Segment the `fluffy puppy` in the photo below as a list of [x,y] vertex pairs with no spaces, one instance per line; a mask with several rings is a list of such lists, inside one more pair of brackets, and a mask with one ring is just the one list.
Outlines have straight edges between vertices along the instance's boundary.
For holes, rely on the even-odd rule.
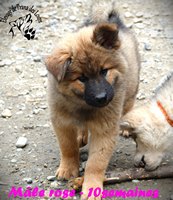
[[157,168],[160,164],[164,155],[165,151],[169,149],[169,148],[173,142],[173,70],[161,83],[157,89],[155,95],[149,101],[149,102],[143,105],[132,110],[128,113],[122,118],[121,127],[124,130],[129,131],[129,134],[135,139],[137,146],[135,158],[134,158],[136,166],[140,166],[144,167],[148,170],[153,170]]
[[[54,129],[58,139],[61,153],[61,162],[56,174],[58,178],[67,179],[78,176],[79,168],[79,147],[86,144],[88,131],[91,133],[89,149],[89,157],[86,165],[82,190],[83,193],[82,198],[86,200],[89,188],[103,187],[104,174],[113,151],[115,143],[119,130],[119,121],[121,116],[132,108],[138,88],[139,78],[139,57],[135,38],[131,32],[121,21],[112,4],[104,2],[93,6],[90,19],[87,20],[84,26],[77,31],[66,36],[60,41],[55,50],[46,60],[46,65],[49,72],[49,86],[48,90],[49,96],[49,105],[51,114],[51,118]],[[93,196],[88,199],[95,199]],[[100,195],[97,199],[101,199]]]

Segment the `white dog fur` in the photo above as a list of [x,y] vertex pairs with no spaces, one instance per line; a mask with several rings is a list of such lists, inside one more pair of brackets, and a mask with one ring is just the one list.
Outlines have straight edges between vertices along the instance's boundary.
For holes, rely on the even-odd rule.
[[[121,121],[120,127],[127,133],[133,137],[137,144],[136,153],[134,160],[136,166],[140,166],[144,167],[148,170],[153,170],[157,168],[160,164],[165,153],[173,143],[173,71],[167,76],[166,76],[156,90],[155,94],[149,101],[149,102],[139,107],[135,108],[124,116]],[[158,101],[160,102],[172,122],[169,123],[162,109],[158,105]],[[123,136],[126,136],[125,132]]]

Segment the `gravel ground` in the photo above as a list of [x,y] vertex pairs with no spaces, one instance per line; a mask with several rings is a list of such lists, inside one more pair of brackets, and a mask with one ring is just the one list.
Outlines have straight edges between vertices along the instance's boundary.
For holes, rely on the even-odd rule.
[[[65,33],[74,31],[81,24],[88,14],[90,2],[87,0],[77,0],[67,1],[63,0],[37,1],[30,0],[26,1],[12,1],[0,2],[0,16],[2,17],[8,12],[8,7],[20,2],[20,5],[34,6],[39,12],[42,20],[39,24],[33,16],[36,35],[34,40],[27,40],[19,31],[15,30],[16,36],[13,37],[8,33],[10,29],[8,22],[28,13],[28,11],[21,10],[14,13],[13,17],[10,16],[7,23],[0,22],[1,35],[0,40],[1,44],[0,49],[0,140],[0,200],[10,199],[7,196],[11,186],[21,187],[25,188],[29,185],[33,187],[39,187],[48,191],[51,188],[66,188],[65,183],[54,180],[54,175],[59,162],[59,152],[57,142],[50,123],[46,98],[47,74],[43,61],[44,56],[49,54],[58,41]],[[138,39],[141,56],[142,65],[140,83],[140,89],[137,98],[137,104],[143,104],[153,94],[153,90],[157,85],[160,80],[173,66],[173,0],[148,0],[144,1],[140,0],[117,0],[117,5],[123,18],[127,25],[133,29]],[[159,199],[164,200],[168,200],[173,199],[173,179],[159,180],[136,181],[114,185],[104,188],[109,189],[132,189],[137,186],[141,189],[159,189]],[[133,166],[133,159],[135,151],[135,143],[130,139],[119,138],[120,140],[109,165],[108,170],[127,169]],[[173,156],[169,152],[165,157],[163,163],[173,165]],[[81,158],[82,163],[80,169],[82,172],[87,157],[87,153],[82,153]],[[7,185],[1,185],[1,183],[7,183]]]

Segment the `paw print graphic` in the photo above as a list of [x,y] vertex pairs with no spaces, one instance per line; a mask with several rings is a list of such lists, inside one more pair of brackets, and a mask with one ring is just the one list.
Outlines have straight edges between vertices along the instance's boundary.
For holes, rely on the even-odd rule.
[[28,40],[33,39],[34,39],[36,30],[32,28],[25,30],[24,34],[24,38],[25,36]]

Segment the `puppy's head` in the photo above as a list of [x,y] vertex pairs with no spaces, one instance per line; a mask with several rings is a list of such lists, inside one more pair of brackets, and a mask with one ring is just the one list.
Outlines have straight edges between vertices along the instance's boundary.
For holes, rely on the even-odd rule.
[[145,167],[146,170],[153,170],[157,168],[160,164],[164,155],[164,153],[168,145],[169,141],[172,138],[169,138],[171,134],[168,133],[168,130],[166,126],[165,128],[164,122],[160,120],[158,113],[153,112],[150,106],[145,105],[134,109],[128,113],[121,119],[120,126],[122,130],[125,130],[130,132],[130,136],[135,140],[136,144],[136,154],[134,159],[135,163],[135,166]]
[[58,87],[57,87],[60,93],[72,100],[76,103],[82,102],[88,105],[96,107],[102,107],[107,105],[113,98],[115,94],[116,90],[116,85],[118,85],[121,79],[121,75],[124,73],[125,69],[124,65],[122,63],[121,56],[118,50],[120,44],[118,36],[118,30],[116,24],[100,24],[95,27],[87,27],[83,28],[76,33],[74,33],[63,39],[59,44],[59,46],[52,55],[49,56],[46,61],[46,65],[48,70],[54,77],[57,81]]

